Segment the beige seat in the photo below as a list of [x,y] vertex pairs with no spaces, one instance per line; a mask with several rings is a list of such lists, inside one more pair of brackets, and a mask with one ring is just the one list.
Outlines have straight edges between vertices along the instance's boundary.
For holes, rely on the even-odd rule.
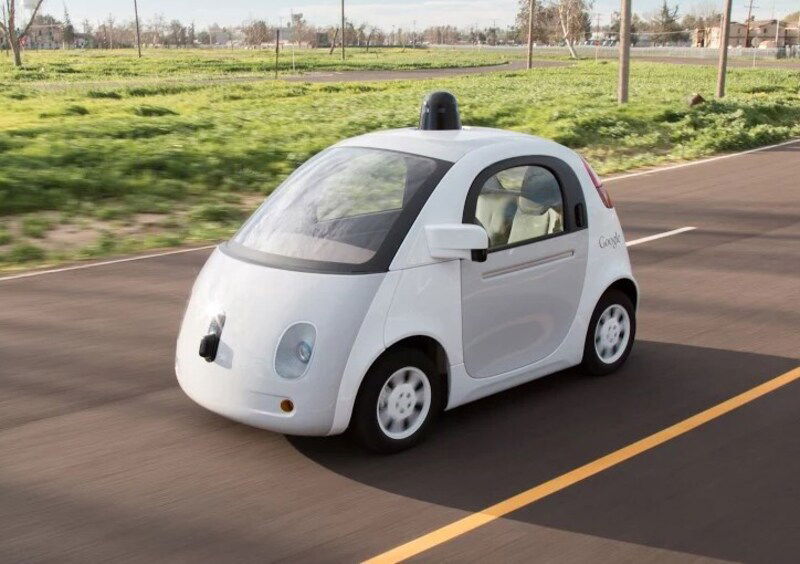
[[560,191],[557,182],[550,172],[545,169],[537,167],[529,167],[526,173],[507,242],[512,243],[541,237],[563,231],[563,207]]
[[513,219],[516,211],[516,193],[506,191],[500,184],[496,177],[492,177],[485,184],[478,198],[476,209],[476,218],[486,230],[489,236],[490,248],[507,244]]

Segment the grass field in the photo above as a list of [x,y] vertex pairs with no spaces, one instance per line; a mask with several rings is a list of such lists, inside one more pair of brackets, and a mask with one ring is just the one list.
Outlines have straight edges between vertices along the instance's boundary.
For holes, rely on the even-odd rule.
[[[185,78],[195,80],[252,76],[256,75],[273,76],[275,65],[274,52],[268,49],[251,50],[203,49],[158,49],[146,51],[142,59],[137,58],[135,50],[33,51],[24,54],[24,68],[14,68],[9,57],[0,58],[0,81],[18,83],[111,81]],[[339,51],[331,55],[327,49],[297,49],[293,55],[290,49],[282,50],[277,67],[280,74],[302,73],[316,71],[419,69],[465,67],[501,64],[523,56],[522,52],[498,51],[427,49],[373,49],[368,52],[363,49],[349,49],[345,61],[341,60]]]
[[[729,98],[689,109],[684,99],[694,91],[712,99],[715,68],[633,62],[630,105],[620,109],[615,102],[616,64],[608,62],[583,61],[571,66],[422,81],[329,84],[287,83],[282,81],[109,85],[75,84],[56,89],[4,77],[0,88],[0,268],[10,268],[219,239],[230,234],[252,208],[294,168],[315,153],[342,138],[377,129],[414,125],[421,95],[435,88],[449,89],[459,97],[465,124],[507,128],[552,138],[582,152],[602,174],[753,147],[800,135],[800,75],[797,71],[734,69],[729,74]],[[257,56],[249,52],[240,56],[256,63]],[[84,73],[97,79],[97,67]],[[169,64],[161,59],[143,64]],[[385,53],[392,58],[406,54]]]

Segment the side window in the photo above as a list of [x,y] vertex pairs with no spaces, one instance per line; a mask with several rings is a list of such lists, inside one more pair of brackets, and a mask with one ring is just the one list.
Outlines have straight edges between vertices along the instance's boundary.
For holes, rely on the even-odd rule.
[[490,249],[559,233],[564,231],[562,194],[557,180],[549,170],[539,166],[520,166],[501,170],[486,180],[478,196],[476,208],[476,218],[487,231],[490,241]]

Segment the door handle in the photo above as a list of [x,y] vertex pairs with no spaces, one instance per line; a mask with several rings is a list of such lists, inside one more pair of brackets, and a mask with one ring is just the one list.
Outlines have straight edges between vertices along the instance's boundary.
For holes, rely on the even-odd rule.
[[482,279],[486,280],[500,276],[517,272],[524,270],[541,266],[558,261],[572,258],[575,254],[574,248],[566,251],[552,255],[525,262],[488,271],[482,274]]
[[581,228],[586,228],[586,212],[585,207],[583,203],[577,203],[574,209],[575,213],[575,221],[576,227]]

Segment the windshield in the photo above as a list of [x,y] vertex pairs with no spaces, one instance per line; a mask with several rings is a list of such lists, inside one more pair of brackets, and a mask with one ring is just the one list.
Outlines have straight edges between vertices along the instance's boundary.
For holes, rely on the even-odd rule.
[[405,228],[399,236],[403,237],[427,198],[450,164],[435,159],[385,150],[346,147],[327,150],[300,167],[262,205],[231,240],[233,244],[249,250],[303,262],[309,261],[350,265],[364,265],[378,258],[405,218]]

